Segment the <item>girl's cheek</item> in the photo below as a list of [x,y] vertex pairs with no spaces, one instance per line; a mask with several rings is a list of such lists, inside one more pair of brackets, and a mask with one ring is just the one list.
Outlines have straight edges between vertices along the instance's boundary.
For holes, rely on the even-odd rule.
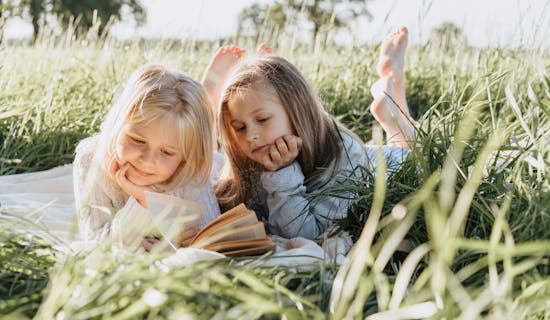
[[126,159],[126,149],[124,145],[119,143],[117,143],[115,150],[116,154],[119,159],[120,160],[124,160],[125,157]]
[[120,160],[122,160],[124,158],[126,146],[127,143],[123,137],[119,136],[116,140],[115,149],[116,154],[119,159]]
[[121,162],[126,162],[131,160],[136,157],[139,150],[128,145],[129,144],[122,143],[117,145],[115,149],[115,150],[118,157]]

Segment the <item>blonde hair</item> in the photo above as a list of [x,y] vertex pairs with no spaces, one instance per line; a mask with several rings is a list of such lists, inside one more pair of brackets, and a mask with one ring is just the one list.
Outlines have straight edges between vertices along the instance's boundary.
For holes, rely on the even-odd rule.
[[232,77],[227,83],[220,101],[217,122],[219,129],[221,144],[229,160],[229,169],[227,179],[217,184],[216,191],[221,207],[234,205],[247,200],[247,186],[250,181],[244,181],[249,177],[256,180],[246,171],[259,166],[247,158],[239,148],[229,122],[228,116],[228,104],[234,97],[245,94],[247,90],[262,90],[261,83],[269,85],[275,90],[280,102],[287,112],[292,127],[296,135],[302,139],[302,148],[297,160],[301,166],[306,179],[315,179],[322,170],[328,168],[333,161],[338,161],[342,149],[341,138],[338,131],[343,130],[351,136],[357,138],[354,134],[331,117],[326,111],[320,99],[297,68],[281,56],[273,55],[266,55],[244,62],[234,72]]
[[177,144],[183,155],[182,163],[170,179],[153,187],[160,192],[176,189],[196,179],[201,184],[206,183],[209,179],[213,158],[212,121],[214,117],[205,91],[200,83],[181,73],[169,70],[162,65],[147,65],[134,72],[121,95],[110,109],[101,127],[99,138],[99,144],[95,157],[103,172],[107,172],[111,160],[115,154],[116,141],[125,124],[142,125],[158,119],[165,120],[173,120],[178,131],[178,139]]

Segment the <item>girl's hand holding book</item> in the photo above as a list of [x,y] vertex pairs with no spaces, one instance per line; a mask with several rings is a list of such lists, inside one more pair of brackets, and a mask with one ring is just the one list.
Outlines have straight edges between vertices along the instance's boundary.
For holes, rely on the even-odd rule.
[[147,235],[142,241],[141,246],[146,250],[144,251],[150,252],[153,247],[154,246],[161,241],[159,238],[153,236]]

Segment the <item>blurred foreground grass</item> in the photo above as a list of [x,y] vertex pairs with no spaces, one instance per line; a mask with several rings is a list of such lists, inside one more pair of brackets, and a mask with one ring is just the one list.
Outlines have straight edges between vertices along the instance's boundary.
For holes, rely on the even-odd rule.
[[[526,50],[478,49],[462,46],[448,51],[432,43],[409,49],[406,62],[407,92],[410,109],[419,123],[417,142],[410,159],[384,181],[384,164],[379,165],[377,174],[362,168],[363,178],[335,186],[330,196],[350,191],[356,196],[347,218],[337,223],[357,242],[342,267],[317,263],[306,270],[261,266],[257,261],[233,260],[200,263],[187,268],[171,268],[162,263],[163,255],[135,256],[106,247],[97,250],[93,259],[66,256],[31,234],[16,229],[0,210],[0,258],[2,269],[0,276],[0,313],[12,318],[67,319],[108,318],[124,319],[143,318],[159,319],[328,318],[356,318],[387,319],[432,318],[543,319],[550,317],[550,77],[550,53],[546,50]],[[93,41],[42,39],[32,47],[0,45],[0,175],[42,170],[71,162],[76,142],[96,132],[108,107],[132,71],[146,62],[161,62],[199,79],[218,44],[168,41],[122,43],[109,38]],[[373,137],[369,87],[376,79],[377,47],[289,47],[281,45],[278,52],[297,64],[323,98],[331,112],[368,142]],[[251,52],[255,44],[242,41],[242,45]]]

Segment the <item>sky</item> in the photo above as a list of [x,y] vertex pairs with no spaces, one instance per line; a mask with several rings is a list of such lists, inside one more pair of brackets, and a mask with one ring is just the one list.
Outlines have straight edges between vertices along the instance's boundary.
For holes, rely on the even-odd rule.
[[[336,40],[342,43],[378,43],[392,30],[403,24],[409,28],[411,43],[421,43],[427,40],[431,30],[445,22],[451,22],[463,29],[470,44],[480,47],[494,46],[505,47],[541,47],[550,48],[550,0],[369,0],[366,5],[373,17],[371,20],[363,19],[354,25],[353,32],[338,36]],[[133,23],[121,23],[115,26],[113,32],[117,37],[128,38],[135,36],[212,39],[230,36],[235,33],[238,21],[238,13],[245,7],[253,3],[269,3],[274,0],[141,0],[149,15],[146,24],[138,28]],[[31,34],[32,28],[29,24],[15,19],[7,23],[5,36],[9,38]]]

